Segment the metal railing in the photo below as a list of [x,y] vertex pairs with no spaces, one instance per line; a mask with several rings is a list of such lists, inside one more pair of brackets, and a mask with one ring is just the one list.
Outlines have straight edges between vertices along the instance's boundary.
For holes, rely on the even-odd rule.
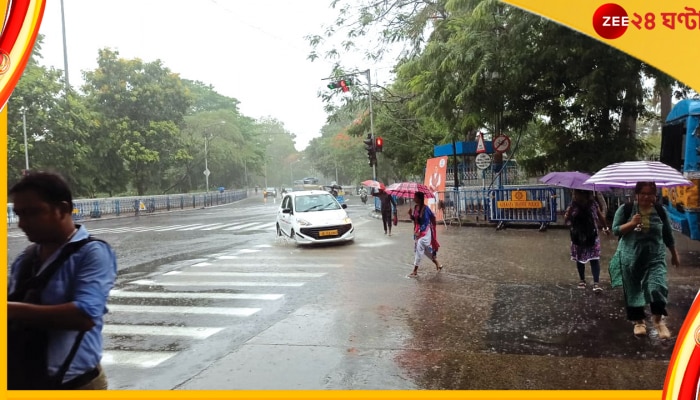
[[[135,216],[160,212],[208,207],[216,205],[223,205],[247,198],[247,190],[232,190],[232,191],[200,193],[165,195],[121,197],[115,198],[83,199],[73,200],[73,219],[77,221],[88,219],[96,219],[104,217]],[[7,226],[18,223],[17,217],[13,211],[13,204],[9,203],[7,207]]]

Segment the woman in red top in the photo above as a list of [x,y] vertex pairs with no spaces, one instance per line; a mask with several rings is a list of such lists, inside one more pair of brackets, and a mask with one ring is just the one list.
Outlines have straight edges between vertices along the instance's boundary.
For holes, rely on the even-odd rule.
[[439,243],[437,242],[435,217],[430,208],[425,205],[425,200],[424,193],[420,192],[416,192],[414,196],[415,205],[413,210],[409,210],[409,215],[414,224],[414,247],[415,251],[414,270],[409,276],[416,277],[420,262],[424,255],[430,259],[435,265],[438,272],[442,269],[442,265],[437,261],[437,251],[439,247]]

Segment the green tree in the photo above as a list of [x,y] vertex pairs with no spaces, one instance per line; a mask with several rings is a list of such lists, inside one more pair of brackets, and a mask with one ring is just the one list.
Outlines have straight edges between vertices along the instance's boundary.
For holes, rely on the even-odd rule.
[[90,105],[99,116],[100,124],[97,134],[99,138],[94,145],[97,150],[94,154],[96,164],[108,162],[110,170],[96,177],[96,185],[102,190],[125,189],[126,179],[119,175],[126,175],[138,195],[144,194],[150,189],[163,190],[169,185],[163,181],[161,173],[179,160],[181,147],[179,131],[184,122],[184,116],[191,106],[191,98],[179,77],[162,65],[161,61],[145,62],[139,59],[126,60],[118,57],[118,52],[103,48],[99,52],[97,69],[85,73],[85,84],[83,88]]

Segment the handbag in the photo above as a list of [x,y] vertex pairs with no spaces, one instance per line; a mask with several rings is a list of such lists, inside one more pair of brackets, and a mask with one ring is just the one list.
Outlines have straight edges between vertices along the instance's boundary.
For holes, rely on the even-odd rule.
[[393,215],[393,221],[392,221],[394,226],[396,226],[398,223],[398,217],[396,212],[394,212]]

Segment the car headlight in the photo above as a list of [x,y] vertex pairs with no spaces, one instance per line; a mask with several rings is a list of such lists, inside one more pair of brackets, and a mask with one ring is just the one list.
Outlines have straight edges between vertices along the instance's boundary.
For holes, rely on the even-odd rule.
[[347,224],[351,224],[352,222],[350,218],[349,217],[345,217],[343,220],[343,223]]
[[297,221],[300,226],[308,226],[313,225],[310,222],[303,219],[298,219]]

